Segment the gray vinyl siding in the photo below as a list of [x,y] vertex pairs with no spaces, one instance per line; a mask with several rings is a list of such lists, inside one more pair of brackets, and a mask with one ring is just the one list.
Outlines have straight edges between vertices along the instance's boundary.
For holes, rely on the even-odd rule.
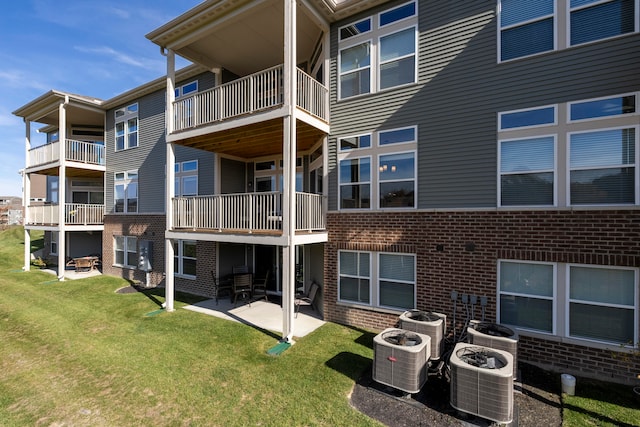
[[496,1],[451,1],[419,0],[419,45],[418,84],[342,101],[337,100],[337,70],[338,44],[337,31],[339,27],[403,2],[390,2],[383,8],[374,9],[353,19],[337,23],[331,30],[331,130],[329,153],[329,209],[337,209],[337,178],[336,139],[340,136],[412,125],[418,125],[418,208],[466,208],[495,207],[497,203],[497,112],[635,91],[640,89],[638,74],[640,67],[640,36],[635,34],[503,63],[497,63]]
[[[106,162],[107,166],[105,194],[106,213],[113,213],[114,203],[114,173],[133,170],[138,170],[138,213],[160,213],[165,211],[166,142],[165,137],[165,98],[166,90],[160,90],[107,111],[106,126]],[[138,102],[138,147],[115,152],[115,122],[114,111],[120,108],[134,103]],[[214,154],[186,147],[177,146],[175,151],[176,161],[198,160],[198,194],[214,194]],[[215,74],[205,73],[193,78],[176,83],[180,85],[191,82],[197,79],[200,92],[215,86]]]

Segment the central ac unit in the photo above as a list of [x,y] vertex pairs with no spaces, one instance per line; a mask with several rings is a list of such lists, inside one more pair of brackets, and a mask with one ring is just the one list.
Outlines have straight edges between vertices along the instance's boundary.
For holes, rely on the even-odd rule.
[[500,423],[507,424],[513,421],[513,359],[511,354],[505,351],[464,343],[458,343],[451,354],[450,363],[451,374],[450,401],[451,406],[460,411]]
[[431,360],[439,359],[444,351],[444,341],[446,334],[446,315],[440,313],[415,310],[411,310],[403,312],[399,319],[399,328],[427,335],[431,338]]
[[428,365],[431,338],[429,336],[400,329],[389,328],[374,337],[374,356],[372,372],[372,377],[375,381],[409,393],[418,393],[426,381],[428,373]]
[[472,344],[483,346],[506,351],[510,353],[513,357],[513,362],[514,376],[517,372],[517,356],[518,338],[516,333],[511,329],[505,326],[496,323],[472,321],[470,326],[467,330],[467,341]]

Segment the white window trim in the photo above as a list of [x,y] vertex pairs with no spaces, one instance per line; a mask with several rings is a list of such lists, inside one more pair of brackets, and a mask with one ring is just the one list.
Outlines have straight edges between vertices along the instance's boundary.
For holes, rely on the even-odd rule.
[[[571,11],[570,0],[554,0],[554,13],[503,27],[500,26],[502,10],[501,5],[501,0],[497,0],[497,17],[496,21],[497,37],[497,63],[506,63],[547,54],[561,50],[570,49],[619,38],[636,34],[640,31],[640,20],[638,17],[638,12],[640,5],[640,0],[634,0],[635,14],[634,31],[629,33],[622,34],[573,45],[570,44],[570,38],[571,30],[570,26],[571,16]],[[502,30],[513,28],[549,18],[553,16],[553,49],[528,55],[519,56],[515,58],[504,60],[501,57],[501,47],[502,41],[501,34]],[[591,7],[598,3],[594,3],[577,7],[576,10]],[[600,0],[600,3],[606,3],[612,0]]]
[[[553,336],[558,334],[557,325],[558,313],[558,281],[557,266],[555,263],[547,262],[527,261],[507,259],[498,259],[497,266],[497,279],[496,318],[499,324],[501,322],[500,315],[501,311],[500,296],[505,295],[518,296],[544,300],[552,300],[552,332],[543,331],[534,329],[526,328],[509,324],[510,327],[519,331],[527,331],[546,336]],[[553,296],[551,297],[513,292],[502,292],[500,287],[501,279],[501,265],[504,261],[506,263],[529,264],[553,266]]]
[[[617,351],[634,348],[640,348],[639,326],[640,314],[639,294],[640,290],[639,279],[639,269],[635,267],[627,267],[600,265],[569,263],[545,262],[528,261],[509,259],[499,259],[497,266],[497,295],[496,318],[498,323],[502,323],[500,317],[501,310],[500,299],[501,294],[531,297],[531,295],[504,292],[500,292],[500,262],[506,262],[524,264],[540,264],[553,266],[553,317],[552,321],[553,333],[506,324],[518,332],[519,334],[595,348],[599,348]],[[635,342],[633,346],[620,344],[616,342],[570,336],[569,328],[570,304],[570,267],[579,267],[596,268],[608,270],[629,270],[634,272],[634,335],[635,339],[639,341]],[[594,304],[600,306],[608,306],[605,304]],[[532,296],[538,298],[544,299],[544,297]]]
[[[566,106],[566,111],[567,123],[571,124],[576,123],[580,123],[591,122],[601,120],[609,120],[617,118],[626,118],[640,115],[640,105],[637,104],[640,100],[640,92],[630,92],[623,94],[618,94],[611,96],[605,96],[596,98],[592,98],[568,102]],[[632,113],[605,116],[573,120],[571,118],[571,107],[575,104],[618,98],[628,97],[631,96],[636,96],[636,111]]]
[[[340,139],[359,137],[370,135],[371,139],[370,147],[341,150],[338,148],[337,160],[338,170],[338,183],[337,206],[339,211],[385,211],[414,210],[418,208],[419,195],[418,190],[418,140],[419,130],[417,125],[413,125],[394,128],[384,129],[370,133],[363,133],[336,137],[337,145],[340,148]],[[414,153],[414,207],[380,207],[380,192],[379,187],[381,182],[379,174],[380,160],[381,156],[393,154],[403,154],[407,153]],[[369,208],[341,208],[340,190],[342,186],[352,184],[342,184],[340,163],[344,160],[350,160],[369,157],[371,171],[369,185],[370,183],[370,194],[371,200]],[[386,133],[406,129],[413,129],[414,135],[414,140],[381,145],[379,135]]]
[[[346,211],[371,211],[374,207],[374,197],[373,178],[375,165],[371,155],[363,155],[359,156],[346,156],[343,158],[338,160],[338,209]],[[370,208],[341,208],[341,188],[344,186],[359,185],[369,184],[370,188]],[[364,181],[352,182],[343,184],[341,178],[342,178],[341,163],[343,161],[369,158],[370,172],[369,181]]]
[[[418,27],[419,5],[417,0],[413,0],[387,9],[371,16],[354,21],[338,29],[337,85],[338,101],[350,100],[369,95],[388,91],[413,85],[418,82],[419,58],[419,34]],[[414,81],[380,90],[380,38],[400,32],[414,27]],[[342,97],[341,86],[341,75],[357,72],[341,73],[342,51],[363,43],[369,43],[369,73],[370,79],[369,92],[346,97]],[[380,23],[381,15],[391,10],[397,9],[412,3],[415,4],[416,15],[403,18],[397,21],[381,26]],[[340,39],[340,30],[363,21],[370,18],[371,30],[352,36],[344,40]],[[401,58],[410,57],[408,55]]]
[[[419,34],[417,25],[411,25],[388,33],[382,34],[377,37],[376,52],[377,56],[376,60],[375,75],[375,82],[376,92],[378,93],[405,87],[416,84],[418,80],[418,61],[419,39]],[[380,57],[381,53],[381,38],[393,35],[412,28],[413,28],[414,38],[414,50],[413,54],[401,56],[388,61],[382,62]],[[397,85],[387,88],[381,88],[381,69],[384,64],[402,60],[413,56],[414,60],[414,81]],[[392,28],[397,24],[395,23],[387,25],[389,26],[384,29]],[[400,23],[413,18],[406,18],[397,22]]]
[[[640,125],[635,125],[623,126],[596,128],[585,130],[567,132],[566,137],[566,151],[565,155],[566,167],[565,189],[567,198],[566,202],[567,206],[582,207],[590,206],[595,207],[637,206],[640,202],[640,169],[639,165],[640,159],[639,145],[640,137]],[[634,169],[634,185],[635,189],[634,194],[635,199],[633,203],[620,203],[612,204],[608,203],[588,204],[571,204],[571,195],[570,190],[571,182],[570,177],[572,170],[570,165],[571,135],[597,132],[613,130],[631,129],[635,129],[635,156],[634,158],[635,164],[632,165]],[[606,165],[601,165],[575,169],[576,170],[586,170],[609,169],[629,166],[631,165]]]
[[[564,334],[567,338],[577,342],[581,342],[594,343],[606,345],[614,345],[625,348],[639,348],[640,344],[639,330],[638,327],[640,307],[638,301],[639,284],[638,283],[638,268],[628,267],[592,265],[582,264],[568,263],[564,265],[565,295],[565,299],[564,303],[565,307],[564,320],[565,329]],[[571,336],[569,331],[570,319],[570,304],[572,301],[570,298],[570,271],[571,267],[579,267],[594,268],[608,270],[622,270],[633,271],[634,275],[634,303],[633,307],[610,304],[597,304],[590,302],[580,302],[601,307],[617,307],[634,310],[634,339],[639,340],[631,345],[622,345],[615,342]]]
[[[558,167],[558,138],[556,134],[542,134],[538,136],[534,136],[518,138],[512,138],[498,139],[497,154],[497,170],[498,174],[497,181],[497,206],[500,208],[504,207],[509,208],[532,207],[548,207],[553,208],[558,207],[558,182],[559,178]],[[503,142],[520,141],[543,138],[547,138],[549,137],[553,138],[554,144],[553,155],[554,153],[553,169],[549,170],[553,173],[553,205],[502,205],[502,176],[507,175],[513,175],[524,174],[524,172],[514,172],[502,173],[501,168],[502,150],[501,150]],[[528,174],[550,172],[547,170],[533,170],[531,171],[527,171]]]
[[[128,254],[132,252],[136,254],[136,259],[138,259],[138,253],[137,249],[138,241],[138,236],[117,235],[113,235],[113,265],[117,267],[128,269],[136,269],[138,264],[132,265],[126,264],[128,258]],[[124,254],[124,264],[118,264],[116,261],[116,254],[117,250],[115,240],[118,236],[124,239],[124,246],[123,250]],[[128,243],[130,239],[135,239],[135,247],[132,251]]]
[[[558,126],[558,104],[550,104],[531,108],[527,108],[500,112],[498,114],[497,128],[499,132],[509,132],[515,130],[533,129],[551,126]],[[545,109],[548,108],[554,108],[554,121],[551,123],[547,123],[534,125],[524,126],[513,128],[502,128],[502,117],[508,114],[539,110]]]
[[[139,103],[133,103],[114,111],[115,122],[114,125],[114,152],[120,152],[139,147],[140,145],[140,132],[139,109]],[[130,133],[128,124],[130,120],[135,118],[137,122],[136,128],[137,138],[137,144],[134,146],[129,146],[129,137]],[[124,127],[124,146],[122,149],[118,149],[117,144],[117,125],[122,123]],[[130,111],[129,108],[135,105],[135,111]],[[118,117],[117,112],[123,112],[123,115]]]
[[[614,94],[592,99],[578,100],[565,103],[554,104],[556,115],[559,114],[557,124],[516,127],[503,130],[500,129],[500,115],[523,111],[534,110],[547,106],[539,106],[522,109],[498,112],[497,127],[497,161],[496,165],[497,183],[496,204],[497,208],[519,209],[533,207],[533,205],[503,206],[501,202],[501,193],[500,150],[502,141],[542,137],[556,135],[555,156],[556,171],[554,186],[554,205],[548,208],[561,207],[576,207],[580,208],[597,207],[624,207],[640,205],[640,127],[638,123],[640,105],[640,92],[632,92],[623,94]],[[636,133],[635,160],[635,201],[632,205],[628,203],[612,204],[586,204],[570,205],[570,138],[572,134],[634,128]],[[570,113],[570,105],[596,100],[622,97],[625,96],[636,96],[636,112],[633,113],[569,121]]]
[[[139,175],[138,170],[130,170],[126,171],[114,172],[113,197],[113,214],[119,214],[140,213],[140,207],[139,203],[140,199],[140,194]],[[137,208],[135,212],[129,212],[127,200],[129,200],[128,196],[128,187],[134,180],[137,185],[137,194],[136,198],[137,202],[136,204]],[[119,184],[123,184],[125,187],[125,191],[124,208],[123,212],[115,212],[116,200],[116,186]],[[115,177],[119,174],[123,174],[124,178],[119,180]],[[135,174],[135,178],[131,179],[130,174]]]
[[[176,94],[175,99],[177,99],[190,95],[195,94],[199,92],[199,83],[198,80],[196,80],[180,85],[174,89],[179,93]],[[187,86],[194,84],[195,83],[196,85],[196,89],[185,94],[183,89]]]
[[[380,274],[379,270],[380,264],[380,255],[410,256],[414,258],[414,280],[411,282],[396,280],[399,283],[412,284],[414,288],[413,297],[412,308],[416,308],[417,294],[417,257],[414,253],[362,251],[356,250],[338,250],[338,285],[337,302],[343,304],[361,307],[365,307],[387,311],[400,312],[407,310],[407,308],[403,308],[381,305],[380,300]],[[340,299],[341,291],[341,277],[348,277],[360,279],[363,278],[368,278],[369,282],[369,303]],[[369,276],[353,275],[344,275],[340,273],[340,253],[344,252],[349,253],[361,254],[365,253],[369,255]]]
[[[198,159],[189,160],[175,163],[178,170],[174,173],[176,182],[178,180],[179,188],[177,192],[176,191],[175,197],[193,197],[199,195],[199,164]],[[196,181],[196,187],[195,194],[184,195],[184,178],[195,177]],[[195,162],[196,167],[195,170],[183,171],[183,165],[186,163],[191,163]]]
[[184,259],[190,259],[197,261],[197,255],[195,258],[191,257],[184,256],[184,243],[195,244],[197,249],[197,241],[189,240],[176,240],[178,247],[175,256],[178,262],[178,267],[174,274],[175,277],[179,277],[187,279],[194,280],[197,278],[197,275],[184,274],[184,268],[183,263]]

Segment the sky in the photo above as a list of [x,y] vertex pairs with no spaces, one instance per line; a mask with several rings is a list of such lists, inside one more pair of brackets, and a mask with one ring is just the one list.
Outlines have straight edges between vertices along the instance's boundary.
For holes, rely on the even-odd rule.
[[[19,172],[25,165],[24,147],[25,139],[25,125],[21,118],[14,116],[12,112],[52,89],[99,98],[106,100],[166,74],[166,62],[158,46],[150,42],[145,35],[202,2],[203,0],[21,0],[3,2],[3,9],[0,15],[0,196],[22,196],[22,180]],[[176,69],[188,65],[187,61],[176,59]],[[33,145],[39,145],[38,136],[34,133]]]

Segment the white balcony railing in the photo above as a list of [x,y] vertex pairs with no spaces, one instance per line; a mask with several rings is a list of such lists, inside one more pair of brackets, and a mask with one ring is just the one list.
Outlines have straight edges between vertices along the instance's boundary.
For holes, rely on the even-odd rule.
[[[104,204],[89,204],[65,203],[65,224],[70,225],[101,225],[104,221]],[[60,223],[59,218],[59,205],[53,204],[46,204],[48,205],[28,206],[28,213],[27,224],[56,225]]]
[[[243,115],[257,112],[278,106],[283,104],[283,66],[279,65],[196,94],[174,101],[174,131],[179,131],[217,122]],[[328,121],[328,89],[298,68],[297,73],[297,106],[311,114],[323,120]]]
[[[99,143],[80,141],[68,139],[65,142],[65,160],[88,164],[101,165],[105,165],[104,149],[104,145]],[[59,141],[36,147],[29,150],[28,167],[36,166],[54,162],[59,160]]]
[[[282,193],[276,192],[263,192],[259,193],[228,194],[205,196],[179,197],[173,198],[173,229],[213,230],[220,232],[275,232],[282,231]],[[325,229],[325,220],[323,204],[323,196],[309,193],[296,193],[297,209],[296,231],[316,231]]]

